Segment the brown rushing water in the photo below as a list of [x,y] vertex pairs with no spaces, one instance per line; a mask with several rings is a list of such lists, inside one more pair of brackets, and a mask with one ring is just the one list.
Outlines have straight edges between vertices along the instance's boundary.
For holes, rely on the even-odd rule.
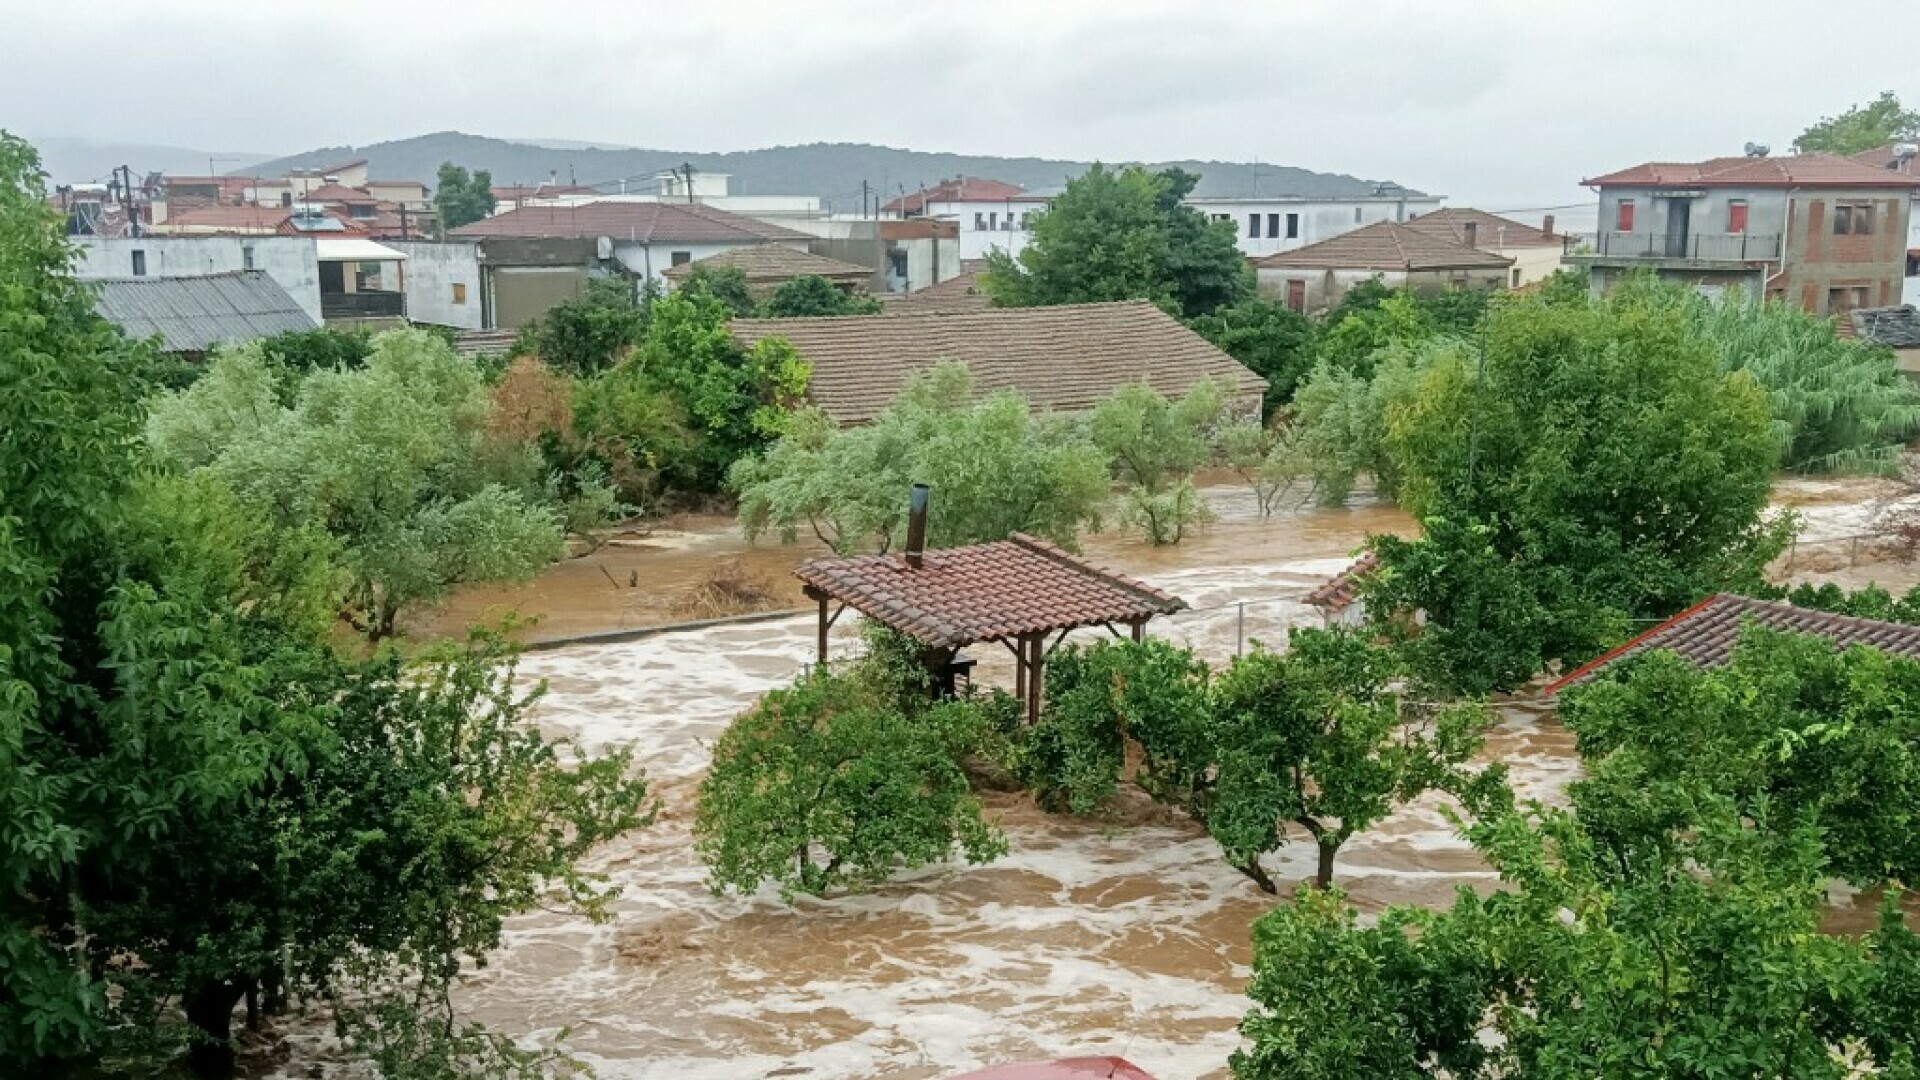
[[[511,921],[505,946],[462,990],[462,1008],[498,1030],[540,1044],[569,1027],[567,1046],[610,1079],[935,1077],[999,1061],[1080,1053],[1122,1053],[1166,1080],[1223,1076],[1248,1004],[1249,925],[1275,903],[1225,864],[1201,829],[1135,799],[1107,821],[1045,816],[1021,796],[987,795],[988,813],[1007,830],[1012,853],[985,867],[928,867],[866,894],[782,905],[773,894],[719,898],[706,891],[688,833],[692,803],[712,743],[733,716],[812,659],[813,619],[804,617],[668,633],[631,642],[571,646],[528,655],[522,670],[551,684],[540,723],[596,746],[634,746],[663,805],[658,823],[589,859],[625,889],[608,924],[541,912]],[[1255,520],[1246,496],[1210,488],[1222,522],[1176,549],[1151,549],[1109,534],[1086,544],[1091,555],[1180,595],[1196,609],[1150,627],[1221,662],[1246,638],[1281,639],[1287,627],[1318,622],[1299,598],[1341,568],[1369,532],[1411,532],[1406,515],[1378,504]],[[745,557],[755,569],[785,580],[792,564],[818,547],[746,550],[732,535],[709,529],[565,564],[520,590],[467,592],[415,628],[452,628],[507,601],[544,614],[538,635],[630,627],[700,580],[717,557]],[[1336,877],[1366,912],[1399,903],[1445,906],[1459,886],[1490,889],[1496,879],[1448,825],[1436,800],[1421,801],[1347,844]],[[1554,802],[1578,770],[1570,737],[1539,702],[1506,706],[1484,756],[1507,762],[1520,795]],[[1312,846],[1298,841],[1266,859],[1283,889],[1312,875]],[[1837,896],[1836,922],[1851,930],[1871,922],[1873,897]],[[976,646],[983,681],[1011,681],[1004,650]],[[316,1034],[294,1055],[291,1076],[330,1056]],[[855,644],[843,618],[835,648]]]

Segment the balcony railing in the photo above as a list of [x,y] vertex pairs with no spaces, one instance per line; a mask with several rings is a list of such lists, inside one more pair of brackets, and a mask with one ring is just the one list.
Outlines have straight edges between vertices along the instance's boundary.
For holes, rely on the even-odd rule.
[[321,293],[321,306],[323,319],[352,319],[399,318],[405,316],[405,299],[403,293],[396,291],[363,291],[352,293]]
[[1682,237],[1671,237],[1664,233],[1603,232],[1598,235],[1594,254],[1605,258],[1666,259],[1712,262],[1739,262],[1778,259],[1782,240],[1778,234],[1729,233],[1692,233]]

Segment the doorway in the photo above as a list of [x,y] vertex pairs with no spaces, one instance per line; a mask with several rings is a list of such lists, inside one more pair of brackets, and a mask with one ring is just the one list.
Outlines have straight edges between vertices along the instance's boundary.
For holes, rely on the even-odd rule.
[[1669,258],[1688,258],[1691,200],[1676,198],[1667,200],[1665,255]]

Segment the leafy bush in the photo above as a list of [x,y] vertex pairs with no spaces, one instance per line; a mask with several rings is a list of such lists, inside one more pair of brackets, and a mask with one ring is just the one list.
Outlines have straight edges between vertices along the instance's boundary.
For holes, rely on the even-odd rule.
[[257,343],[267,359],[291,372],[297,377],[313,372],[340,369],[349,370],[361,368],[372,353],[372,336],[364,331],[323,327],[312,330],[283,333],[262,339]]
[[592,278],[583,292],[556,305],[523,328],[514,345],[515,354],[532,355],[553,370],[576,376],[591,376],[613,365],[642,342],[648,332],[650,305],[635,293],[634,283],[623,277]]
[[1252,298],[1189,320],[1190,328],[1267,381],[1263,402],[1263,417],[1270,417],[1292,400],[1296,389],[1313,368],[1318,337],[1316,323],[1277,300]]
[[872,314],[880,312],[880,302],[871,296],[851,294],[824,278],[812,274],[792,279],[780,285],[760,308],[760,314],[767,317],[839,316]]

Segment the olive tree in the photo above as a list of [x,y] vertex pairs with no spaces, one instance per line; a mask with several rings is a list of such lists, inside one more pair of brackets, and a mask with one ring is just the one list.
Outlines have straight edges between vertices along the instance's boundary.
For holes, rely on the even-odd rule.
[[1192,472],[1211,461],[1214,437],[1225,415],[1225,397],[1220,385],[1203,379],[1176,401],[1170,401],[1143,383],[1128,384],[1095,406],[1087,420],[1093,443],[1112,460],[1115,475],[1129,486],[1123,500],[1123,515],[1155,546],[1177,544],[1189,527],[1205,521],[1211,515],[1192,484]]
[[343,614],[371,639],[390,636],[403,609],[437,598],[455,583],[524,578],[561,555],[560,517],[539,498],[540,465],[529,447],[499,448],[489,440],[490,398],[474,364],[425,331],[393,331],[377,338],[365,369],[315,372],[302,382],[290,408],[276,402],[256,351],[222,354],[194,387],[156,400],[148,429],[159,454],[179,469],[203,468],[231,489],[250,512],[287,530],[320,529],[337,543],[347,582]]
[[819,412],[803,411],[792,418],[780,439],[760,456],[743,459],[731,470],[730,483],[741,495],[741,525],[751,539],[772,532],[789,542],[804,528],[836,551],[889,550],[905,526],[906,494],[914,482],[931,485],[937,503],[929,521],[930,544],[948,546],[1001,539],[1023,530],[1072,548],[1081,529],[1096,524],[1108,490],[1105,458],[1070,422],[1033,413],[1022,397],[1009,391],[975,399],[965,365],[948,363],[912,377],[891,406],[864,428],[841,429]]
[[751,892],[771,880],[784,899],[879,884],[901,869],[947,859],[957,847],[970,863],[984,863],[1007,851],[1003,834],[983,818],[959,759],[981,739],[982,708],[969,700],[916,708],[903,707],[898,690],[870,669],[841,675],[821,669],[769,694],[732,722],[715,746],[712,767],[700,787],[693,834],[715,891]]

